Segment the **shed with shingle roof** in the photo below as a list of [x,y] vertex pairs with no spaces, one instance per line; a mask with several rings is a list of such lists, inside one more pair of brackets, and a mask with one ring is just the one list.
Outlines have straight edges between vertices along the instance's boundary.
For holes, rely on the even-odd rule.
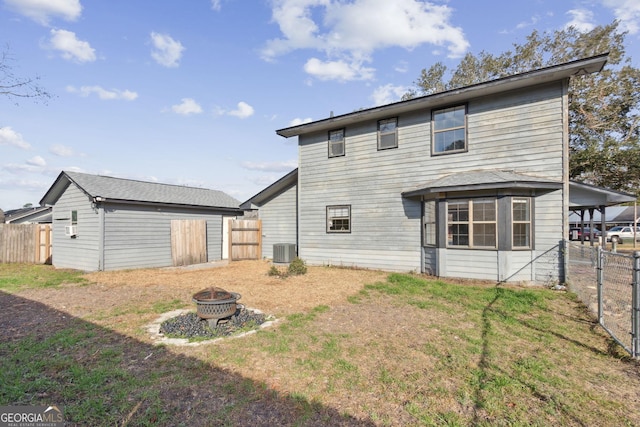
[[223,218],[242,216],[243,212],[239,207],[239,201],[222,191],[66,171],[62,171],[39,203],[43,206],[52,206],[54,255],[53,264],[57,267],[79,269],[89,271],[172,266],[177,262],[172,251],[172,222],[181,221],[197,221],[197,229],[195,238],[206,243],[204,253],[194,261],[215,261],[225,258],[226,240],[223,231]]

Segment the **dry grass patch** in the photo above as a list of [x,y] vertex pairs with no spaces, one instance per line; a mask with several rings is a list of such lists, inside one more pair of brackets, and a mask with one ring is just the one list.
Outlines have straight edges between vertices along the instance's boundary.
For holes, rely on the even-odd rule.
[[[456,284],[413,275],[310,266],[307,274],[284,279],[268,276],[268,262],[250,261],[209,269],[165,269],[94,273],[82,276],[95,284],[74,284],[18,291],[3,322],[29,325],[25,332],[50,333],[51,329],[34,320],[18,305],[38,301],[53,309],[49,316],[63,326],[70,316],[92,322],[81,327],[103,329],[67,345],[61,336],[54,357],[69,357],[97,372],[108,360],[125,380],[96,389],[96,405],[106,396],[120,405],[109,420],[121,422],[134,408],[133,423],[175,425],[187,419],[190,425],[357,425],[361,426],[448,425],[640,425],[640,379],[638,362],[630,360],[605,334],[579,302],[569,294],[538,288],[523,288],[467,281]],[[242,294],[241,303],[281,318],[276,326],[242,338],[198,347],[153,347],[142,327],[163,312],[192,305],[192,294],[211,285]],[[52,387],[66,389],[67,372],[61,368],[61,377],[52,379]],[[116,398],[114,390],[123,388],[134,396],[132,402]],[[82,400],[70,398],[65,404],[80,411]],[[17,349],[0,346],[0,354],[20,354]],[[32,342],[25,342],[21,351],[26,352]]]

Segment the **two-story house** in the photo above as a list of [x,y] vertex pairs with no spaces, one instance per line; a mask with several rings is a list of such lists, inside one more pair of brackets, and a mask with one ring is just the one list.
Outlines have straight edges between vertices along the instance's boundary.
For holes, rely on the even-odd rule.
[[283,137],[298,137],[299,165],[297,169],[244,203],[241,207],[258,209],[265,232],[263,253],[268,257],[271,243],[295,243],[300,258],[313,265],[333,265],[428,273],[443,277],[473,278],[501,281],[544,282],[564,280],[563,242],[568,236],[569,190],[568,156],[569,152],[569,79],[601,70],[607,61],[605,54],[444,92],[328,118],[275,131]]

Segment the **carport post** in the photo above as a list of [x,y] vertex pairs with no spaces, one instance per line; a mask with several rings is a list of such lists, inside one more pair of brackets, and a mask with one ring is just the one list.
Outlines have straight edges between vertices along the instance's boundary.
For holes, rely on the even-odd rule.
[[601,223],[600,228],[601,234],[600,243],[602,248],[606,250],[606,207],[603,205],[599,208],[601,215]]
[[640,356],[640,251],[634,251],[633,256],[633,277],[632,286],[633,284],[632,303],[632,357],[637,358]]

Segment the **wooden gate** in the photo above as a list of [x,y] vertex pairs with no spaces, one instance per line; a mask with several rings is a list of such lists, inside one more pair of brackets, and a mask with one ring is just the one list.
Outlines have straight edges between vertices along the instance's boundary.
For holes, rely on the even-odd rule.
[[206,220],[171,220],[171,249],[173,265],[178,266],[190,265],[207,262],[206,222]]
[[0,262],[9,263],[30,263],[51,264],[52,242],[52,229],[51,225],[45,224],[0,224]]
[[231,225],[230,229],[229,248],[230,258],[232,261],[241,260],[257,260],[261,259],[261,245],[262,241],[261,220],[256,219],[244,220],[230,220]]
[[48,224],[37,224],[36,227],[36,263],[43,264],[52,264],[52,226]]

